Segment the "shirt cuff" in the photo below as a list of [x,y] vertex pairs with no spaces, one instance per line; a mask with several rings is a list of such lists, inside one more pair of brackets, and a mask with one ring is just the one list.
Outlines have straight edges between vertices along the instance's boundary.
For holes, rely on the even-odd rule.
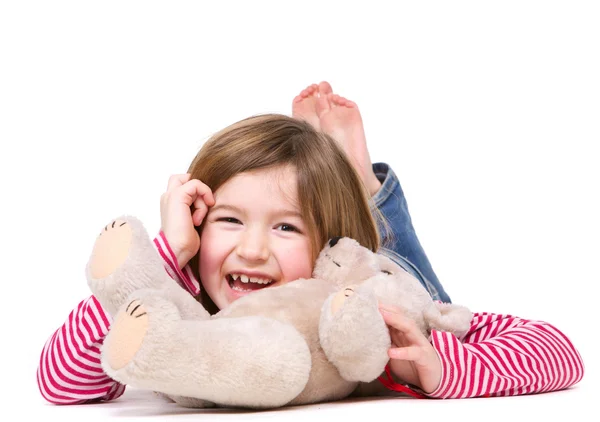
[[182,269],[180,269],[177,259],[169,244],[164,232],[161,230],[158,236],[154,239],[154,243],[159,254],[165,262],[165,268],[168,274],[182,287],[194,296],[198,295],[200,292],[200,285],[194,276],[188,264]]

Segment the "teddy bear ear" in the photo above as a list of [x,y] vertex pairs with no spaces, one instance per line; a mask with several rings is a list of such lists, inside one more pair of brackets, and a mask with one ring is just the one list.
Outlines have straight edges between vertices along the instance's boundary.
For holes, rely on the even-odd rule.
[[341,237],[337,236],[339,237],[334,237],[330,239],[328,243],[330,247],[334,247],[339,241],[339,240],[343,238]]

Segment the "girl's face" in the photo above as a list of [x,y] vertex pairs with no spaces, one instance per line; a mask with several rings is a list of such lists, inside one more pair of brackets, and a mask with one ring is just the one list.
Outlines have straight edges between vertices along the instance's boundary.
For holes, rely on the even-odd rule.
[[237,299],[254,291],[284,284],[299,278],[310,278],[312,273],[310,238],[298,207],[297,176],[292,166],[241,173],[230,179],[214,192],[215,205],[209,209],[202,232],[199,265],[199,272],[203,287],[220,310]]

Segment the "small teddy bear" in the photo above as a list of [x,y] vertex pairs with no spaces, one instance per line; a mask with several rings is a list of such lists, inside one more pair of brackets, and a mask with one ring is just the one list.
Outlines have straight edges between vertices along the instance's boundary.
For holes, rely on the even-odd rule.
[[281,286],[266,288],[240,298],[212,317],[200,303],[170,278],[142,223],[134,217],[124,216],[113,221],[103,229],[96,241],[86,269],[87,280],[92,292],[114,320],[102,347],[102,367],[109,376],[124,384],[161,393],[185,407],[240,407],[260,409],[338,400],[348,397],[360,384],[374,381],[382,374],[388,361],[387,351],[391,345],[389,331],[378,309],[378,303],[396,306],[416,322],[426,336],[433,329],[449,331],[461,337],[468,328],[473,314],[463,306],[435,303],[418,281],[387,257],[374,253],[351,238],[333,238],[325,245],[316,261],[312,278],[296,280]]

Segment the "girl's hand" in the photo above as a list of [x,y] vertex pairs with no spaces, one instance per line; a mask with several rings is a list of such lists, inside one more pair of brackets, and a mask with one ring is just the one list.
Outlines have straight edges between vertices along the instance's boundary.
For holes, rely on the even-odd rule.
[[413,321],[405,317],[398,308],[380,305],[380,311],[390,331],[392,346],[387,353],[390,358],[390,368],[393,375],[404,382],[417,386],[426,393],[430,393],[437,389],[441,380],[441,363],[435,350]]
[[[190,180],[190,173],[181,175],[174,175],[169,178],[167,191],[161,197],[160,205],[161,219],[161,229],[164,233],[178,261],[179,267],[183,268],[198,251],[200,247],[200,238],[195,228],[201,224],[209,209],[215,202],[213,194],[209,187],[197,179]],[[192,204],[195,208],[193,215],[191,209]]]

